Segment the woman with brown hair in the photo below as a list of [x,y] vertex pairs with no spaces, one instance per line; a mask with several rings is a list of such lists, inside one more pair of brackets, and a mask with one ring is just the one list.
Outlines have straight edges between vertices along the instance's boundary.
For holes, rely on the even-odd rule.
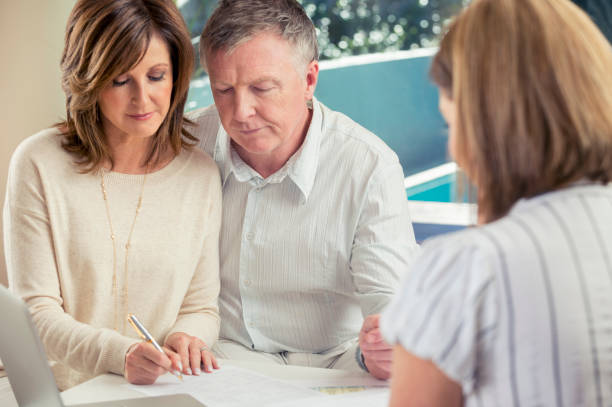
[[478,189],[478,227],[428,241],[398,296],[383,314],[381,325],[385,338],[394,345],[391,406],[469,406],[609,406],[612,402],[612,191],[608,183],[612,178],[612,48],[588,17],[568,0],[474,0],[451,25],[431,66],[431,76],[440,89],[440,109],[449,125],[449,151]]
[[[172,0],[78,0],[69,18],[61,64],[66,102],[66,120],[25,140],[16,150],[10,165],[4,218],[9,287],[28,304],[53,368],[58,385],[63,390],[105,371],[124,375],[131,383],[151,383],[168,370],[179,370],[185,374],[199,374],[202,364],[207,372],[218,365],[208,349],[217,340],[219,325],[217,302],[219,288],[218,255],[221,197],[219,173],[211,157],[192,147],[197,140],[189,134],[183,114],[194,59],[188,31]],[[165,350],[165,355],[139,339],[126,320],[127,313],[135,314]]]

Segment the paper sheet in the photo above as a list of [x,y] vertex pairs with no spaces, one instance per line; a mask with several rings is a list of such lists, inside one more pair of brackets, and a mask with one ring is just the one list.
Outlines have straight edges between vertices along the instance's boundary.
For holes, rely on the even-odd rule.
[[316,391],[298,386],[278,380],[238,367],[225,365],[220,369],[209,374],[203,373],[199,376],[183,376],[183,382],[169,374],[159,377],[155,384],[146,386],[139,386],[128,384],[124,385],[144,394],[151,396],[185,393],[189,394],[209,407],[228,407],[265,406],[276,403],[281,405],[289,400],[315,399],[324,399],[332,396],[326,396]]
[[368,374],[364,374],[363,376],[355,377],[332,377],[312,378],[295,380],[295,379],[290,380],[291,383],[302,387],[312,388],[333,387],[388,387],[390,383],[389,381],[381,380],[375,378]]
[[384,407],[388,405],[389,401],[389,388],[379,387],[374,388],[367,388],[362,391],[329,396],[321,398],[303,398],[298,400],[294,399],[268,405],[267,407],[346,407]]
[[377,379],[368,374],[358,377],[330,377],[314,378],[295,380],[290,380],[290,383],[306,388],[312,389],[324,394],[331,395],[337,395],[347,393],[355,393],[377,388],[388,388],[390,382]]

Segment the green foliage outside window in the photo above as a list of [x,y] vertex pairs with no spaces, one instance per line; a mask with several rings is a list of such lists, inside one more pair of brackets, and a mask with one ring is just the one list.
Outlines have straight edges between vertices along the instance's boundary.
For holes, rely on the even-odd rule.
[[[470,0],[299,0],[317,28],[321,60],[332,59],[345,56],[394,51],[435,46],[449,19],[459,11]],[[216,6],[218,0],[178,0],[177,3],[186,20],[193,38],[198,38],[206,21]],[[202,75],[201,70],[196,76]]]

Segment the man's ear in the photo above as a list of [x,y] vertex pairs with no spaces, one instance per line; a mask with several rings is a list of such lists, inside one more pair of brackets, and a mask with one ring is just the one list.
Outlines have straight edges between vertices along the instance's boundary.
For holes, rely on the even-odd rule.
[[305,99],[310,101],[313,97],[317,83],[319,70],[319,65],[317,60],[312,60],[308,65],[306,71],[306,78]]

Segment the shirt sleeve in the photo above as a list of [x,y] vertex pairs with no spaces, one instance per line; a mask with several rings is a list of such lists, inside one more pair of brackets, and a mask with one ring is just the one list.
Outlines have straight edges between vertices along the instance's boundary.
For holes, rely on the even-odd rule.
[[413,272],[405,280],[399,293],[385,310],[381,319],[381,331],[388,343],[400,345],[409,352],[421,359],[431,361],[451,379],[461,384],[465,395],[473,389],[476,377],[479,356],[489,346],[497,331],[498,296],[494,270],[495,262],[494,256],[488,255],[480,248],[468,243],[471,239],[462,233],[457,236],[436,239],[425,244],[422,253],[415,262]]
[[77,370],[94,374],[109,372],[123,374],[125,354],[130,346],[139,340],[125,337],[110,329],[97,328],[77,321],[64,310],[58,275],[45,192],[39,175],[42,170],[34,161],[22,143],[15,153],[10,163],[3,220],[4,230],[5,250],[10,289],[23,299],[28,306],[34,323],[37,328],[48,357],[53,360],[66,364]]
[[218,304],[218,297],[220,289],[219,268],[219,236],[222,212],[222,201],[220,180],[218,171],[215,166],[210,179],[211,191],[209,199],[210,204],[205,212],[209,227],[205,237],[199,262],[182,304],[176,322],[166,337],[176,332],[184,332],[202,339],[211,348],[218,338],[220,323]]
[[395,162],[377,168],[370,179],[357,226],[351,252],[350,268],[356,289],[356,294],[364,316],[379,313],[390,301],[397,289],[401,274],[407,272],[419,248],[416,243],[409,213],[403,180],[403,173],[399,162]]

